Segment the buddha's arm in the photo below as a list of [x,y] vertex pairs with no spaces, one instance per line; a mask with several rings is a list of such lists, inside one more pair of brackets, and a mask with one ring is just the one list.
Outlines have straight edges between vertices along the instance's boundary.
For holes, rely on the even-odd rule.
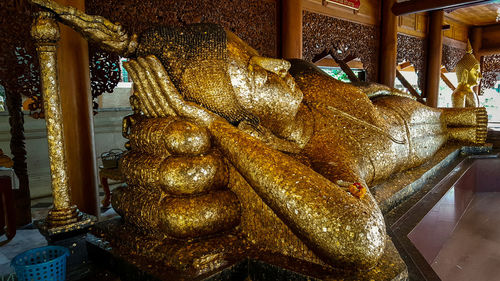
[[268,206],[300,237],[321,257],[334,264],[347,264],[368,267],[372,266],[384,249],[384,222],[379,210],[371,196],[367,196],[362,199],[355,197],[308,167],[256,140],[224,121],[217,120],[208,127],[215,141],[224,154],[231,162]]
[[332,264],[347,265],[364,268],[373,266],[384,249],[385,229],[383,218],[373,198],[369,195],[359,199],[333,183],[311,169],[236,128],[224,119],[195,104],[186,102],[171,82],[161,63],[153,55],[141,60],[142,70],[146,76],[154,79],[147,79],[148,82],[157,81],[158,85],[150,85],[161,90],[161,94],[157,91],[152,91],[152,98],[166,100],[178,115],[193,121],[208,128],[215,143],[268,206],[307,244],[321,257]]
[[77,31],[88,40],[97,44],[102,48],[108,51],[116,53],[123,56],[127,56],[133,53],[137,46],[137,35],[130,36],[123,30],[121,25],[117,23],[113,23],[103,17],[88,15],[70,6],[64,6],[52,0],[29,0],[34,4],[36,4],[45,9],[57,14],[59,20]]

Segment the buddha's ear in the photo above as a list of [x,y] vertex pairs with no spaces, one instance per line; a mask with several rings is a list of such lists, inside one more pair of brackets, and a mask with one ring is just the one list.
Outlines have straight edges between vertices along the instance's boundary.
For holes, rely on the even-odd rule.
[[469,71],[464,69],[462,73],[461,80],[460,82],[467,84],[468,84]]
[[257,65],[268,71],[276,74],[281,77],[284,77],[287,73],[291,66],[290,62],[287,61],[282,59],[277,59],[265,57],[258,56],[254,56],[250,59],[249,64],[249,68],[252,69],[254,65]]

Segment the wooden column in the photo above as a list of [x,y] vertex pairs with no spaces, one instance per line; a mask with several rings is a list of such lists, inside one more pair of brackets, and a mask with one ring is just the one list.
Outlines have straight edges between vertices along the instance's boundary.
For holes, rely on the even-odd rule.
[[282,0],[282,28],[281,32],[282,38],[282,57],[287,59],[296,58],[302,58],[302,0]]
[[[470,34],[469,39],[471,46],[473,50],[473,54],[478,61],[481,61],[481,57],[482,39],[483,41],[482,34],[482,28],[480,27],[472,27],[470,30]],[[480,90],[482,81],[480,81],[479,84],[473,87],[473,91],[478,95],[480,94]]]
[[380,43],[379,74],[379,82],[393,88],[396,75],[397,53],[397,17],[392,13],[391,9],[396,0],[382,0],[381,15]]
[[[90,88],[88,47],[87,41],[76,32],[63,24],[59,24],[61,32],[61,38],[59,42],[58,61],[61,101],[63,117],[65,147],[68,171],[68,178],[73,202],[83,212],[93,215],[98,215],[97,172],[94,141],[93,115]],[[85,11],[85,0],[56,0],[61,4],[73,6],[80,10]]]
[[14,164],[13,168],[19,180],[19,190],[14,190],[14,195],[16,211],[16,217],[18,226],[29,224],[32,220],[31,213],[31,204],[28,173],[27,169],[26,156],[27,154],[25,146],[24,125],[24,118],[22,110],[22,101],[21,94],[13,91],[10,87],[5,87],[6,99],[6,105],[8,109],[11,137],[10,144],[10,148]]
[[442,28],[444,16],[444,13],[441,9],[440,11],[433,11],[429,13],[429,24],[427,61],[426,76],[424,94],[425,92],[427,106],[437,107],[441,71],[442,51],[442,47],[443,35]]
[[480,57],[481,57],[480,53],[482,41],[482,28],[480,27],[472,27],[470,33],[469,39],[473,50],[473,53],[477,60],[480,61]]

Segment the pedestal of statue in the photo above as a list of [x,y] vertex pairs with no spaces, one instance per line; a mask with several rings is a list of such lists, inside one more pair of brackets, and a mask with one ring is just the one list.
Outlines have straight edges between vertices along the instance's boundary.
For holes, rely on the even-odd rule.
[[[90,228],[94,225],[97,220],[96,217],[86,214],[82,214],[80,221],[64,226],[52,227],[48,224],[46,219],[35,221],[34,224],[46,239],[49,245],[54,245],[66,247],[70,250],[70,255],[67,259],[67,272],[68,280],[79,280],[78,276],[85,275],[81,272],[89,271],[86,265],[89,260],[87,249],[86,238]],[[76,275],[76,279],[72,277]]]
[[121,280],[243,280],[247,278],[254,280],[407,280],[407,273],[406,266],[400,257],[390,238],[386,238],[386,249],[377,266],[368,271],[346,271],[303,261],[273,253],[262,251],[247,241],[236,232],[229,233],[201,241],[172,241],[164,240],[159,244],[157,237],[149,236],[139,232],[133,227],[124,223],[119,217],[105,222],[97,224],[87,238],[89,257],[92,261],[118,274]]

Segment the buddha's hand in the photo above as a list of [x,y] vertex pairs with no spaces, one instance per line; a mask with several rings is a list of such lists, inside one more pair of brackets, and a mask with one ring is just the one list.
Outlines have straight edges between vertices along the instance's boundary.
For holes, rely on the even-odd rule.
[[131,37],[124,31],[119,23],[113,23],[103,17],[99,16],[88,15],[80,11],[73,7],[61,5],[52,0],[29,0],[34,4],[38,5],[47,10],[51,11],[57,15],[59,20],[77,31],[90,41],[96,43],[102,48],[111,52],[117,53],[123,56],[126,56],[134,52],[137,45],[137,35],[132,35]]
[[180,116],[185,118],[200,125],[208,127],[216,120],[224,120],[223,118],[196,104],[185,100],[174,85],[162,64],[154,55],[144,57],[140,57],[136,60],[131,60],[124,65],[134,82],[135,94],[138,97],[140,110],[148,117]]

